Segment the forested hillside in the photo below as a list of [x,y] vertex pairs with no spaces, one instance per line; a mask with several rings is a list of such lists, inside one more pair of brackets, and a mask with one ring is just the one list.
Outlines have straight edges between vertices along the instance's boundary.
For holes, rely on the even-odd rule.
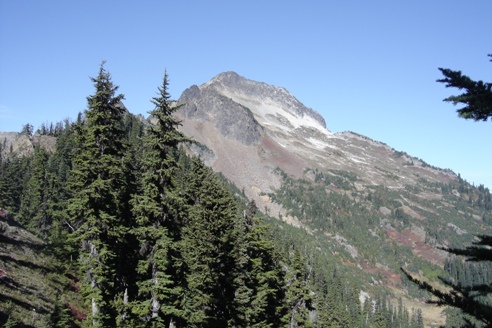
[[[324,172],[307,168],[305,174],[312,179],[297,179],[278,169],[274,171],[282,178],[282,186],[266,196],[302,223],[301,229],[269,217],[223,176],[214,172],[189,150],[193,146],[202,147],[178,130],[179,123],[173,115],[179,108],[168,93],[168,77],[166,73],[155,97],[151,101],[154,107],[149,120],[132,115],[122,104],[123,97],[102,64],[97,76],[93,79],[94,93],[88,96],[88,109],[76,118],[34,129],[28,123],[21,133],[32,145],[32,150],[10,148],[1,142],[0,189],[0,323],[6,327],[382,327],[424,327],[422,309],[408,307],[386,287],[404,288],[413,298],[426,296],[403,277],[388,287],[384,272],[397,272],[402,265],[433,280],[445,273],[462,284],[491,283],[491,266],[467,266],[458,257],[430,259],[416,255],[400,240],[414,232],[412,222],[418,220],[411,207],[443,224],[438,226],[427,221],[425,245],[445,244],[456,247],[470,240],[458,232],[450,238],[449,232],[459,230],[455,215],[469,206],[475,208],[473,214],[462,215],[475,222],[466,227],[474,234],[481,224],[490,225],[492,204],[489,189],[472,186],[460,179],[458,183],[440,184],[422,179],[420,186],[408,186],[399,192],[382,187],[356,191],[357,176],[343,171]],[[431,211],[436,201],[414,195],[438,189],[449,206]],[[377,265],[380,270],[370,271]]]

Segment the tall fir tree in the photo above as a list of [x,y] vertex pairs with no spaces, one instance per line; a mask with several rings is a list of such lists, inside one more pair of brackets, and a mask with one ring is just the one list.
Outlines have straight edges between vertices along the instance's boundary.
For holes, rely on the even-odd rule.
[[2,203],[1,207],[12,213],[18,213],[21,207],[23,193],[28,180],[30,176],[30,165],[31,157],[26,156],[24,157],[12,156],[14,157],[4,159],[0,164],[0,192],[2,196]]
[[193,158],[191,165],[191,171],[188,177],[188,186],[183,192],[186,197],[186,212],[180,245],[183,261],[182,266],[186,279],[186,285],[183,291],[182,305],[189,325],[195,327],[226,327],[232,324],[234,313],[233,307],[235,295],[234,274],[236,263],[235,247],[236,229],[236,204],[232,195],[222,184],[211,170],[204,165],[199,158]]
[[49,169],[49,154],[45,149],[37,145],[34,149],[30,166],[30,172],[26,187],[23,193],[20,212],[21,221],[32,231],[34,231],[46,238],[47,231],[50,227],[52,214],[50,208],[51,199],[53,196],[53,192],[51,184],[53,183],[52,174]]
[[85,124],[78,126],[77,136],[80,147],[79,153],[74,156],[69,186],[71,190],[72,196],[68,203],[67,213],[75,230],[74,237],[80,244],[80,265],[84,275],[84,294],[90,305],[91,313],[88,317],[93,327],[102,327],[115,326],[119,320],[116,305],[126,295],[125,268],[125,245],[127,241],[129,218],[127,205],[129,198],[127,182],[129,172],[125,169],[124,154],[127,147],[122,123],[124,110],[120,103],[124,96],[115,94],[118,89],[112,82],[110,74],[105,70],[103,61],[98,76],[90,79],[94,82],[95,93],[87,98],[89,107],[85,112]]
[[261,219],[255,216],[257,210],[255,202],[251,200],[242,220],[237,221],[242,224],[237,240],[238,259],[237,264],[235,309],[238,314],[236,326],[251,327],[282,327],[284,316],[286,315],[284,275],[280,262],[280,257],[276,250],[273,242],[268,233],[269,227],[263,223]]
[[302,327],[312,327],[312,324],[309,318],[309,311],[314,310],[313,304],[313,300],[308,283],[308,279],[304,261],[298,249],[294,248],[289,271],[286,278],[288,282],[287,295],[287,301],[290,313],[289,314],[289,328]]
[[180,225],[178,221],[179,197],[174,179],[178,171],[177,153],[179,143],[187,140],[182,133],[177,130],[179,123],[172,115],[180,107],[173,105],[168,92],[168,75],[165,71],[162,86],[158,87],[159,96],[152,99],[155,109],[150,112],[155,122],[149,129],[144,141],[145,146],[140,168],[142,172],[139,191],[132,201],[134,214],[136,221],[136,226],[132,233],[137,237],[140,247],[138,296],[134,303],[133,312],[149,326],[159,324],[172,327],[178,319],[184,315],[177,305],[180,286],[173,263],[177,253],[174,244],[180,240]]

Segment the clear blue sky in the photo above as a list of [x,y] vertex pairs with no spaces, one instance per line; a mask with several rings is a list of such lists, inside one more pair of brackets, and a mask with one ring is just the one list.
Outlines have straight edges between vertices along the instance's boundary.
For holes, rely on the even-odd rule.
[[0,131],[20,131],[24,124],[31,123],[36,129],[42,123],[77,117],[77,113],[86,109],[86,97],[94,92],[90,77],[97,74],[102,59],[107,60],[106,67],[126,98],[125,103],[131,112],[145,114],[152,109],[150,102],[162,80],[164,69],[168,71],[171,81],[170,92],[177,99],[183,90],[193,84],[202,84],[221,72],[232,70],[247,78],[285,87],[304,104],[320,112],[333,132],[351,130],[423,159],[431,165],[451,169],[469,181],[492,188],[492,122],[476,122],[459,119],[453,106],[441,99],[458,92],[434,81],[441,77],[438,67],[461,70],[474,79],[492,81],[492,65],[486,55],[492,52],[492,0],[382,1],[272,1],[197,1],[68,1],[0,0]]

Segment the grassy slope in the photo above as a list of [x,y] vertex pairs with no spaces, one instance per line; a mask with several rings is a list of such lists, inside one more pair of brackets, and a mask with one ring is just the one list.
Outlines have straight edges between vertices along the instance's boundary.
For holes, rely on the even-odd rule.
[[18,322],[19,326],[34,327],[46,326],[57,302],[63,305],[67,299],[65,307],[69,304],[75,308],[80,308],[80,298],[76,292],[77,288],[75,282],[70,279],[68,275],[61,274],[61,266],[57,260],[46,254],[44,242],[25,230],[15,221],[0,217],[0,323],[3,327],[9,316]]

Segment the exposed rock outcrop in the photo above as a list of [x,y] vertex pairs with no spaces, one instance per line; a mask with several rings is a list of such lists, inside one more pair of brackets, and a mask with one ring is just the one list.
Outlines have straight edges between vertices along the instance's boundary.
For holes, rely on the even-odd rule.
[[28,135],[15,132],[0,132],[0,158],[3,158],[15,156],[23,156],[28,155],[34,152],[34,146],[39,145],[45,149],[49,151],[54,151],[56,144],[56,138],[51,136],[40,135],[28,136]]
[[221,94],[212,87],[198,87],[194,85],[184,91],[177,103],[184,104],[181,112],[187,118],[202,121],[212,122],[224,137],[228,138],[232,138],[247,145],[257,143],[261,135],[262,129],[254,117],[251,111]]

